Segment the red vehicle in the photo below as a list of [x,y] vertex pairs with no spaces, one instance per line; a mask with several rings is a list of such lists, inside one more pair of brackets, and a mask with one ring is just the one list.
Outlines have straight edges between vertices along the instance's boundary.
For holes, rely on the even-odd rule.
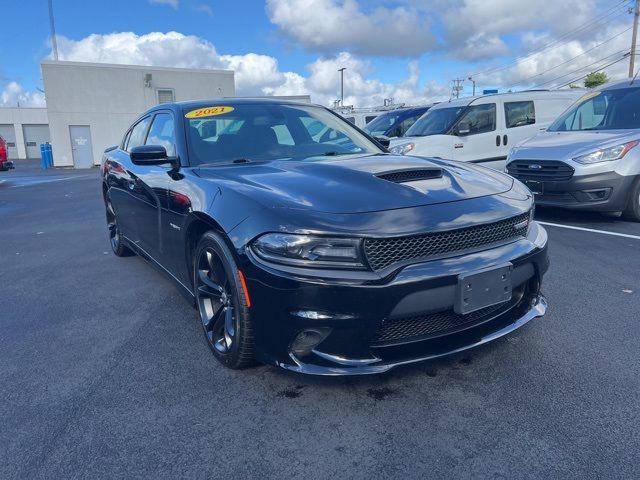
[[14,168],[13,162],[8,160],[8,153],[7,144],[5,140],[0,136],[0,171],[8,170]]

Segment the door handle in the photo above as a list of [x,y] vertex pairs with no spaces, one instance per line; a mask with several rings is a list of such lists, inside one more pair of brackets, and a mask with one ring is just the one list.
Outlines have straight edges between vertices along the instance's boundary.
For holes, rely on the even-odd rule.
[[496,138],[496,146],[498,146],[499,148],[500,144],[500,135],[497,135]]
[[508,138],[506,134],[504,135],[503,136],[503,145],[506,146],[508,142]]

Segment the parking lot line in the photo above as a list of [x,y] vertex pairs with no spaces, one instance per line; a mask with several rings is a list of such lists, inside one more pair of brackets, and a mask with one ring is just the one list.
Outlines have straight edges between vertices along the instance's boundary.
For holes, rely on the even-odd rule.
[[640,240],[640,236],[615,232],[608,231],[574,226],[561,224],[552,223],[548,222],[538,221],[538,223],[543,225],[569,229],[596,233],[615,236]]

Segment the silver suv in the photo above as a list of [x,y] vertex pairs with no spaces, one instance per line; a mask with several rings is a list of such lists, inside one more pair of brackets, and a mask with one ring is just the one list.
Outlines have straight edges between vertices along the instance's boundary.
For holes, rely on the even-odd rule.
[[507,172],[524,182],[535,195],[536,204],[568,208],[613,212],[620,211],[635,221],[640,221],[640,123],[640,81],[627,80],[608,84],[585,95],[566,111],[545,131],[515,146],[507,158]]

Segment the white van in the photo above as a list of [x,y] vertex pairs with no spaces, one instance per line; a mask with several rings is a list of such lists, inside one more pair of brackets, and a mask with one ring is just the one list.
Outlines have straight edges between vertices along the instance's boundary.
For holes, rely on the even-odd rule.
[[567,89],[552,91],[528,91],[463,98],[435,105],[408,129],[404,137],[392,140],[390,147],[391,153],[433,157],[479,163],[493,168],[504,170],[507,156],[512,146],[546,129],[556,118],[585,93],[584,89]]

